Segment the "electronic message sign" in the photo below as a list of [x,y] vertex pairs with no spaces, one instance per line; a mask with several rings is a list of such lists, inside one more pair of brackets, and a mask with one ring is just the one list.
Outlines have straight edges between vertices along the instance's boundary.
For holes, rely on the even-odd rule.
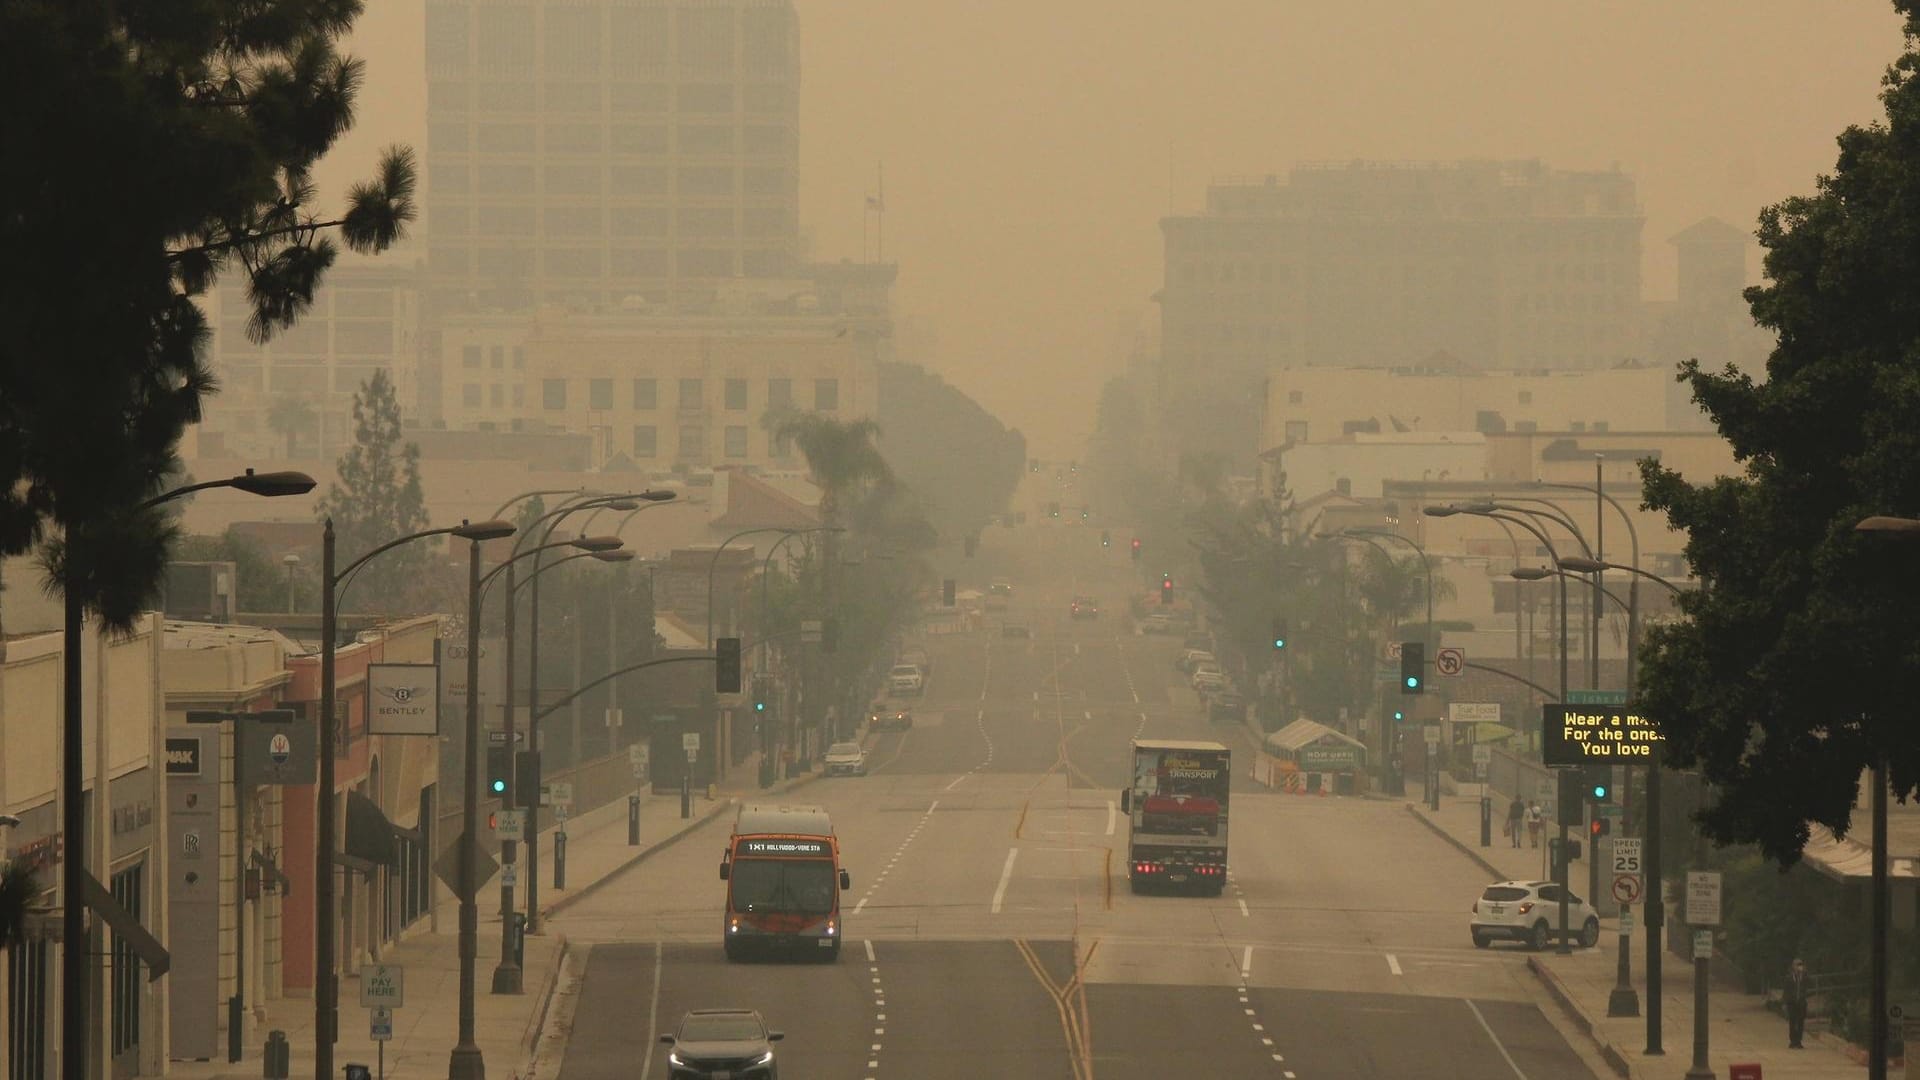
[[1651,719],[1624,707],[1549,703],[1543,706],[1542,758],[1546,765],[1564,767],[1594,764],[1627,764],[1652,761],[1655,747],[1663,738]]

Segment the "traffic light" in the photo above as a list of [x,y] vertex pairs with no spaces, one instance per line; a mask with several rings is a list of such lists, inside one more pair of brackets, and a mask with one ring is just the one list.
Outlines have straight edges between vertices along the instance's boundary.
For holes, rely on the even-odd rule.
[[1596,843],[1601,838],[1611,835],[1611,818],[1601,816],[1593,819],[1590,823],[1590,835]]
[[1549,854],[1555,869],[1556,878],[1569,862],[1580,860],[1582,853],[1582,845],[1580,841],[1571,839],[1563,842],[1557,838],[1549,838]]
[[1286,619],[1277,617],[1272,620],[1271,632],[1272,646],[1276,651],[1284,651],[1288,643],[1288,625]]
[[764,714],[767,710],[771,687],[771,680],[764,676],[756,675],[753,680],[752,708],[755,714]]
[[1171,605],[1173,598],[1173,583],[1170,574],[1163,574],[1163,579],[1161,584],[1160,601],[1164,605]]
[[1060,515],[1060,504],[1057,502],[1050,502],[1048,507],[1049,517],[1057,519]]
[[1131,557],[1133,561],[1139,561],[1141,554],[1141,541],[1138,537],[1131,539]]
[[514,756],[514,788],[515,802],[524,807],[536,805],[541,782],[541,764],[539,751],[519,751]]
[[1582,767],[1582,797],[1597,803],[1606,803],[1612,801],[1612,767],[1608,765],[1588,765]]
[[735,636],[715,639],[716,661],[716,693],[733,694],[740,692],[742,679],[741,640]]
[[1401,646],[1401,689],[1404,694],[1423,694],[1425,683],[1425,644],[1420,642],[1404,642]]
[[1583,816],[1585,792],[1583,788],[1584,777],[1577,771],[1571,770],[1556,771],[1557,789],[1557,820],[1570,823],[1577,822]]
[[1111,539],[1109,531],[1103,530],[1101,537],[1101,541],[1103,548],[1110,546]]
[[1081,519],[1083,523],[1087,522],[1090,516],[1090,512],[1088,508],[1083,507],[1081,511]]
[[1393,722],[1397,725],[1404,723],[1405,719],[1405,711],[1400,709],[1395,709],[1392,713]]
[[486,773],[484,789],[489,796],[502,797],[507,793],[510,779],[509,774],[511,767],[511,748],[504,745],[488,745],[485,763]]
[[943,579],[942,591],[943,605],[950,608],[956,606],[956,579]]

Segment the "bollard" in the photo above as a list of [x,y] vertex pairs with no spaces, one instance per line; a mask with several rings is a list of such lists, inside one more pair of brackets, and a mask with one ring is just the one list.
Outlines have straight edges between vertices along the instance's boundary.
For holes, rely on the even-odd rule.
[[1492,799],[1488,796],[1482,795],[1480,799],[1480,847],[1491,847],[1491,815]]
[[637,794],[628,795],[628,846],[638,846],[640,842],[640,813],[641,797]]
[[228,1063],[236,1063],[242,1060],[242,1043],[244,1031],[244,1012],[241,997],[237,993],[227,998],[228,1055]]
[[686,819],[691,818],[691,798],[690,775],[683,773],[681,788],[681,818]]
[[554,838],[553,867],[553,882],[552,886],[556,891],[565,889],[565,881],[567,841],[567,833],[563,831],[557,831]]
[[263,1051],[262,1064],[262,1072],[263,1080],[289,1080],[290,1070],[290,1047],[284,1031],[277,1029],[270,1031]]

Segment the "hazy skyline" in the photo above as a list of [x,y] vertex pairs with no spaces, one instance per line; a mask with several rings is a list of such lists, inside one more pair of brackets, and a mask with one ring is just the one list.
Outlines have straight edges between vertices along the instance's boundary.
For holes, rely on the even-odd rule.
[[[1675,275],[1667,236],[1710,214],[1749,230],[1760,206],[1805,190],[1834,163],[1834,137],[1845,125],[1878,119],[1878,79],[1901,47],[1898,18],[1883,0],[1699,0],[1683,5],[1642,0],[1582,7],[1495,0],[1463,5],[1421,0],[1355,5],[1224,0],[1187,6],[1060,1],[885,4],[872,0],[796,0],[802,30],[801,213],[815,259],[861,258],[864,202],[885,162],[887,256],[901,265],[895,312],[938,352],[902,357],[926,363],[1026,435],[1035,455],[1077,454],[1100,383],[1120,366],[1126,327],[1150,325],[1161,272],[1160,217],[1199,208],[1211,177],[1281,174],[1303,160],[1540,158],[1561,169],[1622,168],[1635,176],[1647,221],[1643,237],[1645,298],[1669,298]],[[327,196],[368,172],[378,147],[398,141],[425,147],[422,0],[370,4],[349,47],[369,68],[357,125],[318,171]]]

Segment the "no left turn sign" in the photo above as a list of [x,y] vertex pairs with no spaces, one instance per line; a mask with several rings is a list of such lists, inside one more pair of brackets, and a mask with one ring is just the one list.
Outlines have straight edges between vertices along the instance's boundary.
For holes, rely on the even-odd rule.
[[1457,648],[1440,648],[1435,655],[1435,666],[1438,673],[1444,676],[1458,676],[1464,671],[1464,650]]
[[1642,893],[1642,878],[1636,874],[1619,874],[1614,877],[1611,890],[1614,900],[1623,905],[1638,903]]

